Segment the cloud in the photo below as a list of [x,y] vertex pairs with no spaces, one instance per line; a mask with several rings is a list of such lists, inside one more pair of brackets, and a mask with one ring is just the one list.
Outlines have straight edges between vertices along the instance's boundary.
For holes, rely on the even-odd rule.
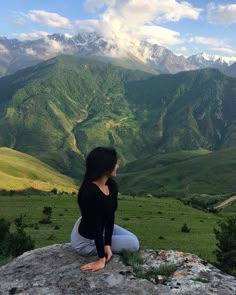
[[233,49],[231,47],[228,43],[227,45],[227,40],[214,38],[210,38],[198,36],[197,36],[190,38],[190,42],[195,42],[193,43],[205,45],[207,46],[207,50],[219,53],[224,53],[229,55],[231,54],[235,55],[236,53],[236,51]]
[[190,42],[193,42],[199,44],[211,46],[220,46],[225,44],[225,40],[215,38],[207,37],[196,36],[191,38],[190,37]]
[[22,39],[23,40],[36,40],[42,38],[43,38],[49,35],[49,33],[48,32],[40,31],[35,31],[37,32],[32,32],[26,33],[14,34],[18,36],[18,38]]
[[128,20],[136,22],[136,21],[140,21],[144,22],[154,20],[159,22],[162,21],[177,21],[183,18],[198,19],[201,9],[193,7],[191,4],[185,1],[179,2],[175,0],[135,0],[85,0],[84,6],[87,10],[91,11],[95,11],[103,7],[106,7],[105,13],[111,10],[115,11],[119,15]]
[[158,44],[168,46],[182,43],[183,42],[180,37],[180,33],[172,30],[167,29],[163,27],[157,26],[143,26],[137,31],[136,35],[138,39],[141,39],[153,44],[157,43]]
[[215,5],[215,3],[210,3],[207,8],[207,19],[209,23],[214,24],[220,24],[229,25],[235,23],[236,23],[236,4],[220,5]]
[[4,45],[0,44],[0,55],[5,55],[9,54],[9,51],[8,50]]
[[186,52],[187,50],[187,48],[183,46],[177,49],[182,52]]
[[33,48],[26,48],[25,51],[26,54],[32,56],[36,56],[37,58],[38,54]]
[[95,12],[101,8],[108,5],[114,5],[115,1],[113,0],[88,0],[84,2],[84,7],[87,11],[91,12]]
[[91,32],[98,31],[96,32],[100,31],[99,26],[99,20],[92,19],[88,19],[86,20],[79,20],[75,21],[75,24],[79,26],[80,31]]
[[20,26],[24,26],[25,24],[25,19],[22,17],[17,17],[13,22],[15,25]]
[[42,25],[59,29],[72,29],[73,27],[70,21],[66,18],[56,13],[53,13],[42,10],[31,10],[26,16],[27,18],[36,23],[38,23]]
[[183,43],[179,32],[162,27],[158,24],[169,21],[176,22],[183,18],[198,19],[201,9],[193,7],[191,4],[185,1],[179,2],[175,0],[106,0],[86,0],[84,4],[85,8],[91,12],[100,12],[98,19],[79,20],[75,22],[77,26],[78,24],[79,30],[84,30],[95,31],[111,43],[117,44],[120,50],[119,54],[125,54],[125,52],[132,50],[134,54],[140,55],[140,45],[141,41],[147,41],[153,44],[158,44],[164,46],[169,46]]
[[236,50],[232,49],[233,48],[221,47],[214,47],[210,48],[210,50],[215,52],[229,54],[236,55]]

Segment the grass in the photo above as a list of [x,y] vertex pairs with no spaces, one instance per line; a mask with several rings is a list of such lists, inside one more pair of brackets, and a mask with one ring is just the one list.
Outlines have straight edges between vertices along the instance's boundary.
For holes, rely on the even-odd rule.
[[167,196],[183,196],[187,197],[195,194],[197,195],[206,194],[210,195],[229,194],[236,191],[235,173],[236,169],[236,148],[229,148],[215,152],[209,152],[205,150],[193,151],[181,151],[173,153],[169,153],[157,154],[153,156],[143,157],[133,163],[129,163],[126,167],[122,168],[118,171],[117,178],[120,184],[120,191],[127,194],[149,194]]
[[137,274],[139,275],[137,276],[145,278],[157,284],[158,282],[159,284],[159,278],[160,274],[162,276],[168,277],[174,273],[177,269],[177,268],[176,264],[168,263],[164,264],[164,263],[157,268],[152,267],[145,272],[141,272]]
[[39,160],[31,156],[26,154],[9,148],[1,147],[0,150],[0,176],[1,180],[0,185],[0,190],[24,190],[29,188],[33,188],[44,191],[49,191],[55,188],[59,191],[63,191],[70,192],[76,191],[77,187],[73,179],[62,174],[57,171]]
[[156,268],[152,267],[147,270],[142,269],[143,260],[141,256],[137,253],[132,252],[125,250],[121,252],[121,257],[124,263],[132,267],[136,276],[136,277],[141,278],[147,279],[155,283],[159,283],[159,277],[157,276],[161,275],[167,277],[168,277],[175,272],[177,268],[176,264],[169,263],[163,264]]
[[[131,231],[138,237],[140,244],[140,249],[150,248],[148,249],[178,250],[193,253],[210,262],[214,263],[216,260],[215,256],[212,252],[216,247],[216,242],[213,228],[217,226],[217,221],[224,218],[230,214],[211,214],[183,205],[183,203],[173,198],[157,198],[133,197],[121,195],[118,202],[118,208],[116,215],[115,223]],[[35,241],[35,247],[38,248],[57,243],[63,243],[70,242],[70,235],[75,222],[80,215],[79,209],[76,202],[76,196],[65,195],[39,196],[0,196],[0,216],[12,222],[10,230],[14,231],[14,226],[13,222],[14,218],[22,214],[24,223],[28,225],[25,230]],[[43,218],[43,210],[44,206],[48,206],[52,207],[52,224],[39,224],[39,220]],[[191,228],[191,232],[187,233],[181,233],[181,227],[185,223]],[[55,229],[56,225],[60,227],[60,231]],[[162,214],[156,214],[161,210]],[[163,239],[159,238],[162,235]]]
[[143,263],[144,262],[141,256],[140,257],[137,253],[131,252],[127,250],[123,250],[121,254],[121,257],[124,264],[131,266],[135,269],[138,269]]

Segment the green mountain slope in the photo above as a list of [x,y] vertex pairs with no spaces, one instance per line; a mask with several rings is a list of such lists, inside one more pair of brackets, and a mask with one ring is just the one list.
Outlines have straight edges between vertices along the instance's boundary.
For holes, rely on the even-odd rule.
[[69,56],[61,56],[0,79],[0,146],[7,146],[34,156],[65,174],[81,178],[83,171],[83,160],[87,153],[94,147],[98,145],[111,145],[117,148],[121,166],[127,163],[148,155],[163,152],[172,152],[182,150],[193,150],[200,149],[217,150],[236,145],[236,79],[225,76],[217,70],[209,69],[181,73],[174,75],[165,75],[155,76],[142,72],[130,70],[96,61]]
[[217,70],[211,69],[206,69],[187,72],[183,72],[175,75],[162,75],[143,81],[128,83],[126,90],[126,95],[129,99],[130,104],[135,107],[135,115],[141,123],[145,141],[160,151],[170,151],[185,150],[202,148],[214,150],[235,146],[236,142],[236,127],[235,123],[236,113],[236,78],[227,77]]
[[0,147],[0,190],[22,190],[30,188],[33,188],[44,191],[49,191],[55,188],[61,191],[66,191],[71,192],[77,190],[77,186],[73,179],[59,173],[54,169],[35,158],[26,154],[8,148]]
[[[129,127],[130,114],[128,104],[124,97],[124,82],[130,80],[144,78],[151,75],[145,73],[127,70],[104,63],[68,56],[60,56],[36,66],[20,71],[13,75],[0,79],[0,145],[10,147],[33,155],[59,170],[69,175],[82,176],[82,162],[86,153],[94,146],[101,144],[118,143],[124,160],[132,154],[131,145],[134,141],[134,136],[130,144],[124,144],[122,138],[118,133],[123,132],[125,137],[131,129],[137,130],[136,125]],[[119,128],[117,132],[113,132],[115,126]],[[122,124],[123,128],[119,129]]]
[[236,166],[236,148],[231,148],[225,150],[209,153],[203,150],[200,154],[198,151],[192,152],[192,156],[189,152],[180,152],[161,155],[157,155],[150,157],[144,158],[128,165],[119,171],[118,178],[121,191],[127,193],[150,193],[156,195],[183,196],[187,196],[191,194],[223,194],[236,192],[236,184],[235,180]]

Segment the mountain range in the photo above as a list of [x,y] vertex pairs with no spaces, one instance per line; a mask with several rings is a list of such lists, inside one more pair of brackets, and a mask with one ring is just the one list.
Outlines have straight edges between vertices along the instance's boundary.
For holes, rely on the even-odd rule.
[[[143,41],[138,44],[133,44],[128,48],[123,48],[117,40],[108,40],[99,36],[95,32],[91,33],[80,33],[74,36],[66,34],[55,34],[46,36],[36,40],[31,40],[21,41],[17,39],[8,39],[4,37],[0,37],[0,76],[13,73],[18,70],[51,58],[57,55],[63,54],[94,58],[94,59],[122,66],[131,69],[141,70],[155,74],[166,73],[172,73],[210,67],[217,68],[226,71],[231,64],[236,62],[236,58],[231,58],[225,59],[218,56],[210,56],[205,53],[202,53],[188,57],[178,56],[168,49],[156,44],[152,44]],[[229,69],[228,74],[232,73]]]
[[154,75],[149,73],[125,69],[114,65],[85,58],[70,56],[59,56],[0,79],[0,145],[30,154],[67,175],[80,179],[83,173],[85,156],[92,148],[98,145],[111,145],[116,147],[119,154],[119,159],[121,166],[136,159],[153,154],[186,150],[206,149],[212,151],[222,150],[236,145],[236,79],[228,77],[218,70],[214,69],[206,69],[182,72],[177,74]]

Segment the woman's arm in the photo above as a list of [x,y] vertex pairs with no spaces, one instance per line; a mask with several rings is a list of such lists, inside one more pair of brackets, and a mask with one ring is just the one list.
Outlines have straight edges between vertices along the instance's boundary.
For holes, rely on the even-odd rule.
[[102,204],[100,196],[99,197],[98,192],[93,186],[89,186],[84,193],[81,204],[83,212],[83,216],[82,220],[87,227],[83,229],[86,234],[86,230],[89,231],[89,235],[93,236],[97,250],[99,258],[97,261],[90,263],[84,265],[79,268],[84,271],[87,270],[95,271],[105,267],[106,259],[104,249],[104,242],[102,232]]

